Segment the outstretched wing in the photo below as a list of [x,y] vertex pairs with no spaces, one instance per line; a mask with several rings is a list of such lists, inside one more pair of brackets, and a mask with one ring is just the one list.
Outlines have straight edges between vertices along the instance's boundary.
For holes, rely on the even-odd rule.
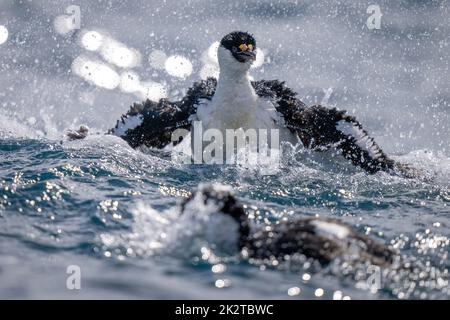
[[339,111],[334,108],[332,110],[319,105],[306,108],[299,114],[296,120],[299,135],[304,145],[314,149],[327,148],[333,146],[342,151],[342,155],[353,163],[354,165],[359,166],[371,174],[381,170],[386,171],[394,169],[395,162],[386,155],[375,141],[355,118],[346,114],[346,111]]
[[202,99],[206,99],[210,100],[214,94],[217,82],[213,77],[206,80],[195,83],[188,91],[186,95],[182,100],[174,102],[162,99],[158,102],[148,100],[142,103],[135,103],[125,115],[123,115],[114,128],[110,129],[109,133],[119,136],[129,143],[134,148],[141,146],[156,148],[162,148],[171,143],[171,136],[174,131],[181,128],[190,129],[191,116],[196,113],[198,103]]
[[279,114],[284,118],[285,124],[289,128],[293,127],[294,129],[296,123],[295,120],[297,112],[300,112],[306,108],[306,105],[295,96],[298,95],[284,84],[286,83],[275,80],[271,80],[269,81],[263,80],[260,81],[252,82],[252,84],[258,96],[263,97],[269,99],[273,102],[276,109]]
[[329,109],[322,106],[316,106],[308,107],[296,97],[296,93],[284,85],[284,82],[274,81],[262,81],[254,82],[254,86],[258,96],[270,98],[273,102],[276,109],[283,119],[285,126],[298,135],[305,147],[307,147],[318,150],[323,150],[334,146],[341,151],[343,156],[348,159],[355,165],[359,166],[370,173],[374,173],[380,170],[390,170],[394,168],[395,162],[389,158],[363,128],[361,124],[353,117],[346,114],[346,111],[339,111],[336,109]]

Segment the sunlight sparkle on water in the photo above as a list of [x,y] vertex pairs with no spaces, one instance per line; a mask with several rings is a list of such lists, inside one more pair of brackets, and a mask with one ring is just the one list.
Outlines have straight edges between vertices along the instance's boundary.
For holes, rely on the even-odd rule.
[[203,66],[200,71],[200,77],[205,80],[206,79],[209,77],[212,77],[217,79],[219,75],[219,71],[220,73],[218,66],[217,66],[213,64],[207,64]]
[[307,273],[305,273],[304,275],[303,273],[302,280],[306,282],[310,280],[311,279],[311,275]]
[[317,288],[315,291],[315,296],[318,297],[322,297],[324,293],[324,290],[321,288]]
[[229,287],[231,283],[230,284],[230,280],[226,279],[219,279],[215,281],[215,286],[218,288],[224,288]]
[[213,273],[221,273],[225,271],[226,270],[226,266],[222,264],[217,264],[215,265],[211,268]]

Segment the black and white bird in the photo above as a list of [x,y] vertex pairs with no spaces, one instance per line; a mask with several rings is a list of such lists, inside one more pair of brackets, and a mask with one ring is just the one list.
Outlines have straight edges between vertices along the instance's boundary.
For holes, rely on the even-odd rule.
[[[194,121],[201,121],[203,129],[213,128],[223,131],[227,129],[279,129],[280,140],[295,143],[301,142],[304,147],[319,150],[335,148],[348,160],[370,173],[381,171],[409,173],[408,166],[397,163],[389,158],[355,118],[335,108],[331,109],[318,105],[308,107],[296,97],[295,93],[282,82],[275,80],[252,81],[249,72],[250,68],[256,57],[256,43],[253,36],[245,32],[233,32],[226,35],[221,41],[218,50],[218,59],[220,70],[219,79],[212,78],[194,83],[182,100],[174,102],[162,99],[158,102],[148,100],[142,103],[134,104],[109,132],[122,138],[135,148],[142,146],[153,148],[163,148],[172,144],[172,135],[175,130],[182,129],[190,130]],[[67,132],[69,139],[80,139],[87,135],[87,128],[83,127],[76,131]]]
[[249,259],[268,260],[273,259],[282,260],[289,256],[298,255],[317,261],[322,265],[326,265],[335,260],[344,261],[351,265],[366,263],[387,267],[392,265],[396,259],[396,253],[391,248],[360,233],[350,226],[335,219],[310,217],[297,218],[279,222],[269,225],[255,225],[245,212],[244,205],[234,194],[233,190],[229,186],[217,184],[201,184],[192,194],[181,203],[180,219],[186,216],[187,221],[199,224],[205,232],[204,236],[211,246],[226,252],[233,252],[232,247],[240,253],[243,258]]

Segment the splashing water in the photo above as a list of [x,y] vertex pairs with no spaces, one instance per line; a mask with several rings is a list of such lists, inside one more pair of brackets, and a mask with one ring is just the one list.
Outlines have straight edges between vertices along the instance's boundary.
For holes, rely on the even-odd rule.
[[[383,21],[381,30],[371,31],[364,29],[365,5],[306,2],[303,6],[281,1],[258,1],[253,6],[241,1],[187,4],[168,0],[164,6],[146,1],[119,1],[107,8],[86,0],[78,1],[82,10],[81,30],[72,29],[58,0],[7,4],[0,24],[7,26],[7,38],[0,32],[0,86],[0,284],[0,298],[74,297],[65,287],[67,265],[81,266],[83,288],[76,297],[139,298],[242,298],[374,299],[395,298],[441,299],[450,297],[448,282],[450,218],[450,177],[448,60],[448,18],[440,4],[407,7],[382,1]],[[65,130],[86,123],[93,132],[105,133],[136,99],[180,98],[192,82],[218,73],[215,51],[219,38],[229,31],[231,19],[234,29],[251,29],[257,38],[259,67],[251,70],[254,79],[284,79],[307,104],[326,102],[328,106],[346,109],[358,118],[381,145],[396,160],[412,164],[424,172],[424,179],[406,179],[385,174],[368,175],[331,153],[316,153],[286,145],[278,174],[269,176],[260,174],[260,168],[224,166],[191,166],[172,163],[164,151],[138,152],[116,137],[93,134],[83,141],[60,143]],[[355,270],[341,261],[326,268],[315,269],[311,263],[242,261],[232,247],[236,230],[225,220],[214,220],[213,209],[195,200],[186,214],[180,215],[178,204],[201,182],[216,181],[231,186],[245,206],[246,213],[254,226],[262,227],[284,220],[314,216],[337,218],[369,236],[398,250],[410,270],[381,270],[379,288],[367,285],[368,268]]]

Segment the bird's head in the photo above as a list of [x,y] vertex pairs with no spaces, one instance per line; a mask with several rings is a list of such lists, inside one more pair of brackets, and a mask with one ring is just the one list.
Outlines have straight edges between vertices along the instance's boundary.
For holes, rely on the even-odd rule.
[[236,31],[228,34],[221,40],[218,52],[218,57],[220,68],[231,68],[244,71],[248,70],[256,58],[256,42],[251,34],[244,32]]

